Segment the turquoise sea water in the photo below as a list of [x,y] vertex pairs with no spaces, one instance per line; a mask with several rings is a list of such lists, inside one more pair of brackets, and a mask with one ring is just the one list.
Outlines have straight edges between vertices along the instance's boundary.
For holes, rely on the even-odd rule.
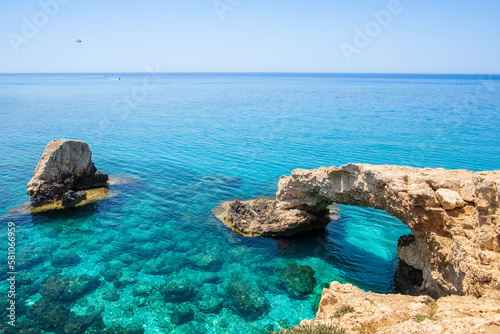
[[[7,291],[7,222],[16,223],[17,286],[17,327],[34,328],[56,333],[121,333],[120,328],[135,326],[136,332],[155,333],[262,333],[314,317],[322,287],[333,280],[352,283],[368,291],[387,292],[394,290],[394,274],[397,267],[396,243],[399,236],[410,233],[405,225],[385,213],[371,209],[340,206],[340,218],[332,222],[323,233],[285,238],[242,238],[214,219],[211,210],[222,200],[274,195],[279,177],[299,168],[340,165],[351,162],[478,170],[500,169],[500,76],[469,76],[252,74],[150,74],[88,75],[68,74],[64,75],[0,75],[0,213],[2,252],[0,291]],[[90,145],[96,167],[121,181],[110,188],[119,195],[81,208],[36,214],[15,214],[7,212],[27,200],[25,188],[48,141],[62,138],[84,140]],[[311,266],[315,277],[305,280],[314,290],[299,294],[290,289],[290,269],[297,265]],[[2,293],[2,324],[6,324],[6,293]]]

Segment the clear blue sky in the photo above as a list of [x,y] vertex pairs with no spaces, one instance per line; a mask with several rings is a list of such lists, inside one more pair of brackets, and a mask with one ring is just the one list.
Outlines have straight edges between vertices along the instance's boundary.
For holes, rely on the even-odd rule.
[[[370,12],[386,10],[392,0],[219,0],[40,0],[47,3],[62,1],[56,14],[47,16],[37,0],[3,0],[0,6],[0,73],[39,72],[145,72],[147,67],[158,68],[163,72],[347,72],[370,73],[473,73],[500,74],[500,0],[469,1],[453,0],[401,0],[396,14],[391,14],[390,22],[377,23]],[[361,30],[372,29],[368,44],[358,38],[358,48],[355,43],[357,27]],[[24,19],[39,26],[37,33],[27,28]],[[357,52],[345,56],[346,44],[356,48]],[[217,12],[213,3],[218,1],[223,12]],[[81,39],[81,46],[76,43],[76,39]]]

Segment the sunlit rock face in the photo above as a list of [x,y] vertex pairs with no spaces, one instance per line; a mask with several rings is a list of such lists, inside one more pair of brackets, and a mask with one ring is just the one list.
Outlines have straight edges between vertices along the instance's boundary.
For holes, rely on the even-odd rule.
[[73,206],[85,199],[86,194],[82,192],[88,189],[103,187],[107,186],[108,175],[98,171],[91,159],[92,153],[87,143],[76,140],[66,140],[53,140],[47,145],[35,170],[33,177],[27,185],[27,193],[34,202],[38,204],[45,204],[60,200],[62,199],[65,206]]

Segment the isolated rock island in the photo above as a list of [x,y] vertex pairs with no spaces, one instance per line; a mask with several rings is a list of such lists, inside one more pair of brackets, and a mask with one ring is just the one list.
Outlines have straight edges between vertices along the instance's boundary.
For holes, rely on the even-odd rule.
[[87,143],[77,140],[53,140],[46,147],[41,158],[36,167],[33,177],[27,185],[27,193],[35,204],[34,207],[53,208],[70,207],[89,203],[105,197],[109,191],[107,187],[109,178],[108,175],[97,170],[92,160],[92,153]]
[[[401,237],[398,246],[398,255],[405,264],[422,272],[423,281],[417,292],[435,298],[453,295],[466,296],[493,304],[496,312],[500,295],[500,217],[497,209],[500,204],[500,171],[473,172],[464,170],[426,169],[398,166],[359,164],[349,164],[339,167],[323,167],[313,170],[295,169],[290,176],[282,176],[279,182],[275,200],[268,200],[264,209],[258,210],[255,200],[245,201],[234,200],[222,203],[215,215],[239,234],[273,236],[263,231],[279,232],[273,235],[287,235],[323,227],[327,224],[319,223],[332,203],[370,207],[382,210],[399,219],[410,228],[412,235]],[[335,301],[330,310],[342,306],[330,295],[341,288],[335,285],[335,291],[325,289],[318,313],[318,319],[326,319],[334,315],[323,312]],[[326,301],[325,292],[329,297]]]

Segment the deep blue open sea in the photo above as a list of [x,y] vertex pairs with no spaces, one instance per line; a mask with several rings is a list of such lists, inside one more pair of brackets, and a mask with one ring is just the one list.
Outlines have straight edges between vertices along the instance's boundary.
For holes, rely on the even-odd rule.
[[[293,169],[343,165],[352,162],[466,169],[475,171],[500,169],[500,76],[261,74],[150,74],[126,74],[0,75],[0,216],[2,325],[7,323],[7,222],[16,224],[16,327],[37,328],[49,333],[124,333],[123,328],[148,333],[266,333],[270,329],[294,325],[315,315],[322,287],[334,280],[355,284],[363,289],[385,293],[393,291],[397,262],[396,245],[399,237],[410,232],[400,221],[374,209],[340,206],[340,218],[331,222],[324,233],[286,238],[247,238],[237,235],[215,219],[211,211],[222,200],[274,195],[280,175],[289,175]],[[121,182],[110,187],[118,195],[81,208],[35,214],[16,214],[8,211],[28,200],[25,188],[48,141],[65,138],[84,140],[90,145],[96,167]],[[290,288],[299,281],[314,289],[300,294]],[[315,272],[289,270],[309,266]]]

